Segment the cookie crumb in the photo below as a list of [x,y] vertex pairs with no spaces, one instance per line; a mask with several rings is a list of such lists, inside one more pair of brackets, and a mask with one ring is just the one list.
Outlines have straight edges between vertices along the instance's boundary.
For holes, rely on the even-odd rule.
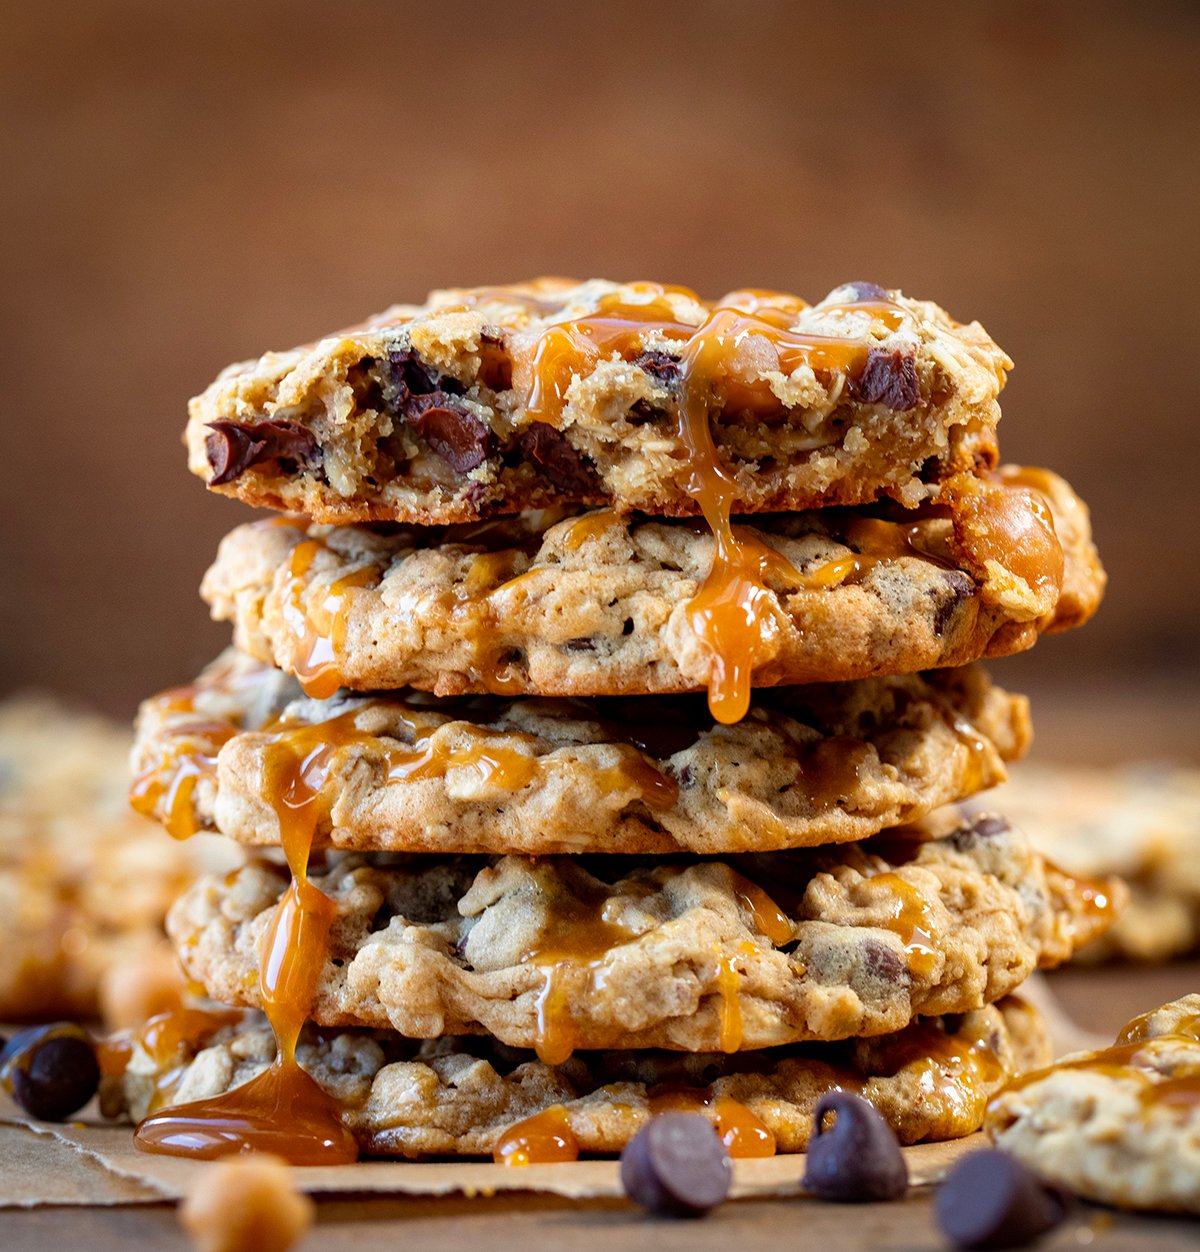
[[252,1154],[222,1160],[204,1169],[180,1206],[179,1222],[200,1252],[283,1252],[298,1242],[314,1223],[315,1207],[311,1199],[295,1190],[290,1169],[284,1160],[265,1154]]

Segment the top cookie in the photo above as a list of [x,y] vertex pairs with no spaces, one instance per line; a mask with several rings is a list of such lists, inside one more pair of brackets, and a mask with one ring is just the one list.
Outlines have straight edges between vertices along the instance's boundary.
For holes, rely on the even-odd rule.
[[910,507],[936,495],[941,477],[996,460],[997,397],[1012,363],[976,322],[961,326],[937,306],[867,283],[844,284],[811,308],[794,295],[743,290],[708,303],[683,286],[541,279],[508,287],[435,291],[423,305],[397,305],[363,324],[300,348],[232,366],[189,405],[189,467],[218,492],[326,522],[394,521],[448,524],[554,505],[612,507],[676,516],[700,513],[705,493],[725,493],[734,512],[778,511],[869,502],[885,494]]

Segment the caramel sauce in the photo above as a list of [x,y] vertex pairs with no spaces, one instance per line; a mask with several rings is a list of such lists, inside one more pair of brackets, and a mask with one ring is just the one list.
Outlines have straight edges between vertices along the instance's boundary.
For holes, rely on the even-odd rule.
[[717,1135],[733,1158],[761,1158],[775,1155],[776,1143],[774,1134],[749,1108],[729,1096],[717,1096],[709,1089],[694,1089],[678,1087],[665,1087],[650,1095],[648,1102],[651,1115],[669,1112],[710,1113]]
[[272,742],[265,764],[266,792],[278,816],[281,841],[291,873],[290,885],[277,906],[260,954],[260,998],[276,1038],[277,1055],[270,1067],[245,1084],[216,1097],[166,1109],[148,1116],[135,1130],[136,1146],[150,1152],[210,1158],[245,1151],[270,1151],[297,1165],[345,1163],[357,1159],[358,1145],[339,1117],[340,1107],[297,1063],[294,1048],[311,1007],[319,975],[326,961],[328,934],[336,912],[335,904],[308,881],[308,860],[321,813],[323,789],[337,744],[329,739],[326,726],[296,728]]
[[1056,532],[1053,516],[1045,494],[1037,488],[1021,484],[1014,475],[1007,479],[992,475],[975,490],[964,497],[961,503],[971,555],[984,566],[991,561],[1021,578],[1034,592],[1061,587],[1064,571],[1064,554]]
[[741,975],[732,956],[722,955],[717,959],[717,990],[720,997],[719,1016],[719,1049],[726,1053],[733,1053],[741,1048],[744,1038],[744,1031],[740,1000]]
[[1046,869],[1058,875],[1061,879],[1065,891],[1079,901],[1086,916],[1102,929],[1106,929],[1116,917],[1116,904],[1105,881],[1077,874],[1069,874],[1047,858],[1043,858]]
[[910,972],[921,977],[927,977],[934,972],[939,954],[936,946],[932,907],[919,891],[898,874],[888,872],[873,876],[868,881],[872,887],[884,886],[890,895],[891,918],[883,923],[902,939]]
[[948,1032],[937,1021],[919,1020],[885,1046],[881,1060],[882,1071],[888,1077],[908,1067],[916,1076],[916,1101],[934,1097],[945,1104],[955,1119],[978,1123],[982,1116],[988,1091],[1005,1077],[1006,1067],[985,1039],[965,1037]]
[[793,922],[763,889],[739,873],[731,871],[734,893],[739,905],[751,916],[756,930],[763,935],[777,948],[789,942],[795,937],[795,927]]
[[561,1105],[555,1105],[510,1127],[502,1133],[493,1151],[493,1158],[497,1164],[520,1167],[535,1164],[577,1161],[579,1154],[579,1143],[571,1129],[568,1111]]
[[1114,1046],[1061,1060],[1049,1067],[1017,1076],[1008,1083],[1001,1093],[1019,1091],[1057,1072],[1069,1070],[1094,1073],[1118,1079],[1135,1081],[1140,1084],[1140,1103],[1146,1112],[1165,1107],[1187,1113],[1200,1106],[1200,1059],[1173,1065],[1171,1073],[1165,1073],[1154,1064],[1161,1045],[1194,1044],[1200,1040],[1200,1014],[1184,1018],[1167,1034],[1153,1036],[1149,1034],[1150,1022],[1154,1014],[1148,1013],[1134,1019],[1119,1033]]
[[[614,354],[625,360],[636,359],[651,335],[678,345],[680,383],[673,405],[677,436],[688,458],[680,473],[680,486],[697,501],[714,537],[715,551],[709,574],[686,610],[688,625],[707,653],[709,702],[714,718],[727,724],[739,721],[748,710],[753,671],[770,658],[777,599],[766,583],[767,574],[782,572],[784,580],[801,586],[805,582],[783,556],[737,533],[729,520],[738,494],[735,480],[718,455],[710,423],[711,414],[724,410],[774,410],[780,407],[765,376],[775,370],[787,375],[803,366],[822,371],[843,370],[853,376],[866,365],[871,342],[799,331],[790,326],[803,303],[775,293],[748,291],[732,293],[729,304],[705,305],[691,291],[682,294],[708,312],[701,326],[679,321],[672,305],[663,298],[669,289],[643,283],[646,301],[634,303],[614,295],[600,298],[596,314],[548,326],[526,344],[512,343],[514,389],[522,393],[529,418],[558,426],[571,382]],[[872,301],[845,305],[878,315],[884,305]],[[734,375],[756,375],[755,382]],[[896,326],[903,310],[895,308]]]

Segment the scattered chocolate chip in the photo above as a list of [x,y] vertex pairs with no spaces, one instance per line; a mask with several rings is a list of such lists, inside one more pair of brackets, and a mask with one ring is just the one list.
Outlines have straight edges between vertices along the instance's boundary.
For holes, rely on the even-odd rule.
[[688,788],[694,785],[694,774],[690,765],[685,765],[680,771],[678,777],[678,782],[681,788]]
[[85,1031],[76,1024],[62,1022],[23,1030],[10,1039],[0,1053],[0,1084],[10,1093],[17,1104],[33,1117],[45,1121],[62,1121],[83,1107],[95,1094],[99,1085],[100,1074],[94,1046]]
[[666,387],[671,388],[678,384],[681,374],[679,358],[660,350],[649,350],[640,354],[632,363]]
[[595,644],[590,637],[580,637],[567,640],[564,646],[566,650],[574,652],[595,652]]
[[426,364],[412,348],[389,350],[383,386],[386,403],[393,411],[402,413],[412,398],[439,393],[450,395],[461,395],[464,389],[462,383],[450,376],[442,375]]
[[920,403],[920,393],[914,357],[899,350],[871,348],[868,353],[867,362],[859,375],[850,382],[851,396],[863,403],[880,404],[896,412],[910,411]]
[[992,1249],[1027,1245],[1061,1223],[1067,1214],[1065,1193],[1042,1184],[1038,1178],[1014,1157],[998,1149],[983,1149],[963,1157],[947,1176],[935,1196],[935,1215],[939,1228],[955,1247],[965,1249]]
[[[906,1193],[908,1182],[907,1166],[895,1135],[879,1113],[868,1101],[847,1092],[832,1090],[821,1097],[816,1107],[814,1131],[806,1153],[805,1187],[821,1199],[837,1202],[869,1202],[899,1199]],[[829,1114],[836,1116],[832,1126],[825,1128],[825,1118]]]
[[226,420],[218,420],[208,424],[209,433],[205,440],[206,457],[213,472],[208,485],[219,485],[232,481],[251,466],[269,461],[288,462],[294,468],[314,469],[321,464],[320,450],[313,432],[295,422],[274,420],[251,423]]
[[726,1199],[731,1184],[732,1172],[729,1155],[710,1123],[697,1113],[665,1113],[654,1117],[630,1140],[621,1155],[620,1174],[624,1190],[631,1199],[656,1214],[683,1217],[699,1217]]
[[855,299],[859,301],[870,301],[887,300],[891,299],[891,293],[877,284],[870,282],[857,281],[846,284],[854,293]]
[[960,570],[949,570],[944,573],[945,593],[932,588],[930,592],[938,598],[934,611],[933,628],[938,639],[943,636],[958,608],[974,591],[974,584],[968,575]]
[[492,445],[491,433],[487,426],[470,412],[454,397],[441,391],[410,398],[403,413],[404,418],[412,429],[457,473],[464,474],[476,468],[487,459]]
[[869,974],[876,979],[888,984],[895,984],[901,982],[905,973],[905,967],[900,958],[892,949],[877,941],[869,940],[864,943],[862,951],[864,963]]
[[590,467],[560,431],[544,422],[534,422],[521,432],[516,442],[521,456],[536,467],[543,476],[562,490],[591,495],[597,488],[595,475]]

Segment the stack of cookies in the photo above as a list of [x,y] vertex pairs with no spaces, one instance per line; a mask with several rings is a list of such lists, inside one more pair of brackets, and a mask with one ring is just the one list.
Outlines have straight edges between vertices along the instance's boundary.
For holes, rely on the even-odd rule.
[[1110,924],[1115,886],[1072,878],[1045,861],[998,815],[963,816],[952,806],[999,782],[1030,741],[1027,705],[973,664],[1087,620],[1104,590],[1084,505],[1053,473],[997,466],[998,398],[1010,362],[978,324],[959,325],[935,305],[858,282],[811,306],[789,295],[745,289],[708,304],[680,286],[544,280],[506,288],[443,291],[305,347],[229,368],[191,407],[190,465],[215,490],[279,512],[231,532],[202,586],[215,617],[233,622],[235,645],[191,685],[146,702],[135,748],[135,800],[177,835],[210,829],[260,851],[243,869],[193,885],[174,906],[167,927],[188,975],[227,1010],[195,1010],[142,1032],[128,1055],[122,1089],[144,1148],[205,1154],[264,1145],[302,1162],[371,1154],[491,1154],[512,1164],[618,1151],[656,1110],[701,1111],[736,1156],[804,1149],[818,1098],[834,1087],[865,1094],[905,1142],[968,1134],[1009,1077],[1048,1059],[1043,1025],[1015,993],[1032,970],[1060,963]]

